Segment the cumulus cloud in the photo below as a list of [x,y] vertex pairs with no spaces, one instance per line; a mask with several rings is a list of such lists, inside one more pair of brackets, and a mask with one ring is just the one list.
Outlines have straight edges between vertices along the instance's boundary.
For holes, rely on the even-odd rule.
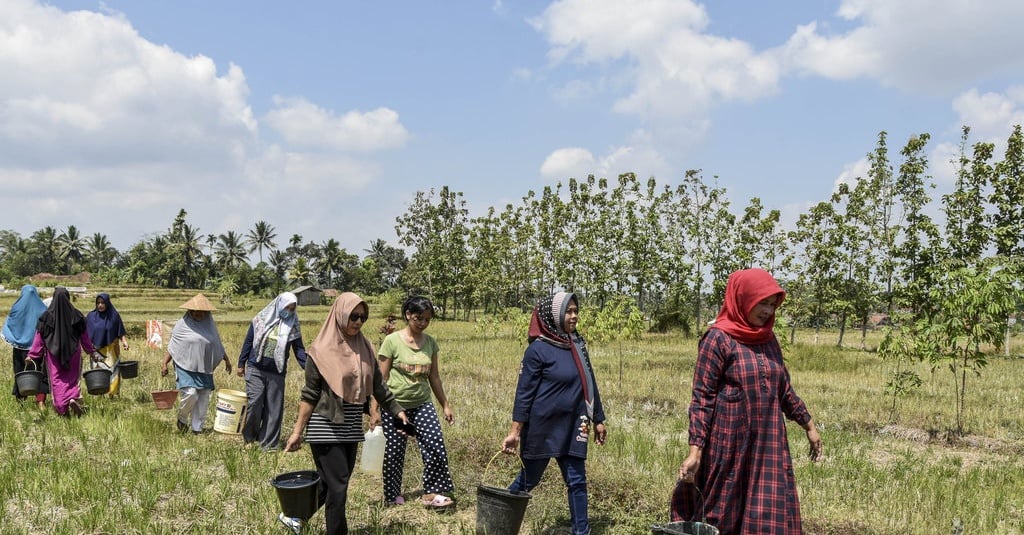
[[[551,46],[549,56],[553,63],[571,62],[607,66],[619,66],[618,79],[629,80],[628,94],[615,101],[614,111],[637,116],[649,123],[705,116],[709,107],[723,101],[755,99],[775,92],[780,73],[773,56],[759,53],[742,40],[721,37],[704,33],[710,19],[702,6],[688,0],[641,0],[626,3],[614,0],[561,0],[552,4],[530,23],[545,36]],[[563,95],[583,94],[584,81],[575,80],[559,93]]]
[[670,173],[670,166],[656,148],[650,145],[650,136],[645,131],[636,131],[630,137],[631,144],[620,146],[610,147],[602,157],[596,157],[587,149],[577,147],[554,150],[545,160],[540,171],[542,176],[550,180],[565,180],[569,178],[580,178],[592,175],[599,177],[616,177],[622,173],[635,172],[639,177],[654,176],[664,176]]
[[843,169],[834,181],[834,185],[847,184],[853,186],[858,179],[868,176],[870,169],[870,163],[866,158],[862,158],[854,162],[845,164]]
[[[191,222],[207,234],[239,229],[280,210],[280,200],[296,192],[331,200],[349,197],[380,176],[379,163],[341,153],[361,153],[403,146],[409,136],[394,110],[383,107],[369,111],[338,112],[320,107],[300,97],[278,98],[263,124],[280,133],[284,143],[275,146],[261,137],[261,124],[250,109],[248,85],[242,67],[230,63],[218,66],[211,57],[191,56],[144,39],[123,15],[109,11],[66,11],[30,0],[3,0],[0,36],[0,178],[8,195],[17,195],[16,230],[75,224],[84,231],[106,233],[118,248],[126,247],[143,235],[164,230],[181,207],[187,208]],[[312,203],[303,216],[322,222],[309,228],[320,233],[332,203]],[[97,208],[116,206],[116,218]]]
[[798,72],[842,80],[863,77],[905,89],[938,91],[960,88],[966,80],[1019,70],[1024,64],[1024,43],[1019,38],[1019,22],[1024,16],[1024,4],[1016,0],[996,0],[985,2],[966,2],[962,0],[911,0],[895,2],[887,0],[843,0],[836,14],[854,26],[849,31],[833,34],[823,30],[829,26],[814,21],[799,27],[786,44],[776,50],[781,66]]
[[540,169],[541,175],[550,179],[559,180],[571,177],[587,176],[593,172],[595,158],[591,152],[583,148],[574,147],[557,149],[547,156]]
[[365,152],[400,147],[407,141],[409,134],[400,122],[398,113],[388,108],[380,108],[367,112],[351,111],[339,116],[302,98],[288,98],[276,96],[273,100],[277,107],[267,114],[266,121],[269,126],[280,132],[288,143],[296,146]]

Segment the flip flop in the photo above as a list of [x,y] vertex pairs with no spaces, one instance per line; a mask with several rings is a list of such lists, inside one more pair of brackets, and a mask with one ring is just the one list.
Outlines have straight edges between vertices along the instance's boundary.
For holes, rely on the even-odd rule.
[[423,499],[421,500],[424,506],[434,508],[442,508],[450,506],[453,504],[453,500],[446,496],[440,494],[436,494],[431,500]]

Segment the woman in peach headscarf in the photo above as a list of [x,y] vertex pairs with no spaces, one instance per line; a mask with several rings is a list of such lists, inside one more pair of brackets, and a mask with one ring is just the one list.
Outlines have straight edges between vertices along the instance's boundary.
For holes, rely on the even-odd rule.
[[[301,393],[297,420],[285,447],[285,451],[297,451],[304,440],[309,443],[320,478],[317,503],[325,505],[326,531],[329,535],[348,534],[345,510],[349,480],[355,465],[358,443],[364,440],[363,407],[371,396],[405,425],[409,422],[405,413],[383,381],[372,344],[361,330],[368,317],[368,306],[357,294],[346,292],[337,297],[318,335],[307,351],[308,358],[305,370],[305,383]],[[306,519],[290,518],[281,513],[278,518],[281,523],[299,534]]]
[[[793,390],[780,347],[773,330],[776,309],[784,300],[785,292],[767,270],[747,269],[734,272],[728,279],[723,306],[716,320],[700,339],[689,411],[689,455],[681,464],[671,508],[672,520],[705,520],[725,534],[762,533],[797,535],[802,532],[799,504],[784,417],[795,421],[806,430],[812,460],[818,460],[822,450],[821,438],[805,405]],[[703,504],[697,491],[703,492]]]

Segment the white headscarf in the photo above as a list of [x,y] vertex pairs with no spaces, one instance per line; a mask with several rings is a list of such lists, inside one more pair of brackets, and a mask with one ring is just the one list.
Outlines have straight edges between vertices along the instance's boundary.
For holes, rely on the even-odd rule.
[[[281,318],[281,312],[290,305],[297,303],[297,297],[292,292],[283,292],[261,310],[252,321],[254,333],[254,349],[257,355],[257,360],[272,356],[278,371],[283,372],[285,364],[287,346],[289,342],[302,336],[296,312],[285,318]],[[276,340],[268,336],[275,332],[276,327]]]
[[171,334],[167,349],[174,361],[175,365],[187,371],[211,374],[226,354],[211,314],[208,311],[202,320],[197,320],[192,317],[189,311],[184,316],[176,322]]

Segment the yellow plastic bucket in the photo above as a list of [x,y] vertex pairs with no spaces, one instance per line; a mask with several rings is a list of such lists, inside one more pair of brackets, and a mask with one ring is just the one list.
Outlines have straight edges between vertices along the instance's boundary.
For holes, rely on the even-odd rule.
[[245,421],[245,417],[247,408],[247,394],[241,391],[224,389],[218,391],[217,397],[216,412],[214,430],[221,433],[228,434],[240,434]]

